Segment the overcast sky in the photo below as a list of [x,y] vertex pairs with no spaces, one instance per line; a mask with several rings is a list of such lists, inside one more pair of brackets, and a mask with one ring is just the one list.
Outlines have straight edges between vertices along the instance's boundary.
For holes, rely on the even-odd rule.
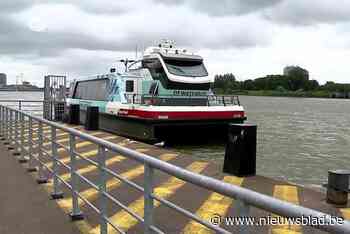
[[299,65],[309,70],[312,79],[316,79],[322,83],[329,80],[350,84],[350,0],[256,0],[127,0],[121,1],[109,0],[0,0],[0,72],[7,73],[9,82],[13,83],[22,72],[24,79],[42,85],[43,76],[47,74],[67,75],[71,79],[78,76],[91,75],[107,72],[117,59],[128,57],[134,58],[136,46],[143,48],[162,38],[174,39],[178,46],[190,48],[204,57],[210,75],[231,72],[240,80],[257,78],[269,74],[281,74],[285,65]]

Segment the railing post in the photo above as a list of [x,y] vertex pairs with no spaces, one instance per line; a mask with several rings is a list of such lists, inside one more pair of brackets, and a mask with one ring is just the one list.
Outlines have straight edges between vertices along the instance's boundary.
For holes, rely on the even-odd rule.
[[5,110],[4,106],[2,106],[0,107],[1,109],[1,138],[0,140],[4,140],[5,138],[5,133],[6,135],[5,128]]
[[6,138],[6,107],[4,106],[2,106],[2,110],[3,108],[2,113],[3,117],[2,118],[2,123],[3,127],[2,134],[2,139],[0,140],[5,140]]
[[38,156],[37,160],[39,164],[38,166],[39,168],[37,182],[39,184],[43,184],[48,182],[48,180],[44,174],[44,168],[42,159],[43,157],[43,151],[42,153],[43,147],[43,126],[42,122],[39,121],[39,126],[37,132],[38,141],[37,148]]
[[21,128],[20,135],[21,141],[20,145],[21,151],[21,158],[19,160],[20,163],[26,163],[28,161],[25,156],[26,154],[25,155],[24,138],[25,121],[25,117],[24,114],[20,112],[20,124]]
[[3,114],[2,121],[2,127],[3,125],[2,130],[2,136],[1,140],[5,140],[6,138],[6,123],[7,125],[6,120],[6,107],[4,106],[2,106],[2,116]]
[[8,145],[9,143],[8,144],[9,136],[9,125],[8,127],[9,123],[9,112],[7,107],[5,107],[5,137],[4,141],[5,139],[4,145]]
[[152,196],[153,190],[153,169],[150,165],[146,164],[143,166],[145,167],[144,182],[144,233],[147,234],[151,233],[151,227],[153,224],[153,218],[154,200]]
[[[248,217],[249,215],[250,210],[250,206],[246,203],[243,201],[239,199],[237,199],[236,202],[236,207],[238,215],[238,217]],[[250,224],[246,223],[243,225],[239,225],[239,233],[242,234],[249,234],[249,225]]]
[[100,178],[99,179],[99,199],[100,219],[100,234],[107,234],[108,232],[107,213],[107,199],[105,195],[103,194],[107,192],[106,188],[107,174],[105,170],[106,166],[106,150],[103,146],[99,146],[98,150],[98,154],[99,174]]
[[20,155],[19,144],[19,135],[18,137],[19,133],[18,129],[19,117],[19,113],[16,109],[15,111],[15,115],[14,130],[14,149],[15,149],[13,153],[14,156],[16,156]]
[[37,171],[37,169],[34,165],[33,150],[33,143],[34,145],[33,136],[33,120],[31,116],[29,116],[29,124],[28,128],[29,134],[27,142],[28,144],[29,149],[28,151],[29,159],[27,171],[29,172],[33,172]]
[[52,126],[51,127],[51,143],[52,153],[53,173],[53,192],[51,195],[52,199],[59,199],[63,198],[63,193],[60,189],[60,182],[58,178],[59,165],[58,162],[57,142],[57,131],[56,127]]
[[10,109],[9,112],[9,128],[10,126],[9,131],[9,136],[8,140],[9,138],[8,150],[12,150],[14,149],[12,145],[13,143],[13,134],[14,136],[13,129],[13,110]]
[[84,219],[83,213],[80,211],[78,193],[78,178],[79,180],[76,170],[77,169],[76,164],[76,157],[75,150],[76,152],[75,146],[76,148],[75,142],[76,140],[74,135],[70,134],[69,133],[69,138],[70,162],[71,172],[70,170],[71,176],[71,181],[72,201],[72,206],[73,208],[71,214],[70,214],[72,221],[80,220]]
[[0,106],[0,137],[3,137],[3,121],[4,123],[3,114],[3,106]]

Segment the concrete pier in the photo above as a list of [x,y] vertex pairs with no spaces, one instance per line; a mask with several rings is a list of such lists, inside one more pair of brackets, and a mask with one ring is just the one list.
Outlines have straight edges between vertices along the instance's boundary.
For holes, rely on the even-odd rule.
[[76,224],[72,223],[69,218],[59,207],[56,203],[48,199],[48,195],[43,187],[37,185],[35,181],[27,172],[7,148],[0,144],[0,231],[1,234],[40,234],[47,234],[80,233],[80,232]]
[[[68,215],[72,208],[71,193],[68,189],[63,189],[64,198],[57,200],[48,200],[53,188],[52,180],[48,172],[49,183],[40,185],[36,184],[37,172],[28,173],[25,169],[29,164],[16,164],[16,157],[8,151],[6,146],[1,144],[0,164],[1,172],[0,182],[1,188],[0,196],[2,203],[0,213],[0,233],[4,233],[1,228],[5,228],[9,233],[100,233],[99,219],[95,212],[79,200],[79,205],[85,217],[83,221],[71,222]],[[130,140],[123,137],[100,131],[86,131],[83,126],[74,126],[66,125],[81,131],[137,151],[142,152],[186,169],[265,194],[286,201],[337,216],[350,219],[350,206],[340,208],[327,204],[325,194],[283,181],[279,181],[261,176],[256,176],[241,178],[221,173],[222,165],[218,165],[212,162],[200,161],[174,151]],[[225,224],[224,217],[235,217],[237,210],[236,201],[216,193],[208,191],[158,171],[154,175],[154,190],[156,195],[171,201],[209,221],[221,216],[221,226],[231,232],[235,233],[239,230],[237,225],[230,226]],[[164,233],[212,233],[203,226],[192,221],[165,206],[155,202],[155,217],[154,222]],[[107,177],[107,190],[142,218],[144,209],[143,194],[113,178]],[[144,166],[132,160],[108,151],[106,165],[110,169],[139,185],[143,185],[144,179]],[[134,218],[120,208],[112,204],[108,204],[108,217],[116,225],[128,233],[143,233],[143,226]],[[250,233],[322,233],[321,231],[304,226],[296,225],[251,225]],[[76,150],[86,158],[96,160],[97,154],[97,146],[88,141],[77,140]],[[97,183],[98,172],[96,167],[81,160],[77,160],[78,173]],[[98,205],[98,191],[83,183],[79,183],[79,192],[92,204]],[[274,214],[252,207],[249,216],[258,218],[269,217],[276,217]],[[59,143],[68,147],[69,141],[68,134],[58,130],[57,137]],[[61,147],[58,151],[60,160],[69,166],[70,158],[66,151]],[[70,181],[70,174],[62,166],[59,173],[66,181]],[[50,138],[49,128],[43,125],[45,137]],[[51,145],[47,139],[42,144],[50,150]],[[52,161],[47,157],[46,166],[52,168]],[[109,233],[115,233],[113,229],[108,227]],[[32,137],[37,138],[35,130]],[[34,131],[38,125],[33,125]],[[33,230],[38,232],[29,232]]]

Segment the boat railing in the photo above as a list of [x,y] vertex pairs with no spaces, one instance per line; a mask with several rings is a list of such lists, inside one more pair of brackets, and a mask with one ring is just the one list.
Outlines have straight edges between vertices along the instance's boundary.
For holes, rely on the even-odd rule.
[[[118,207],[133,217],[143,225],[144,233],[165,233],[157,223],[155,217],[157,208],[160,204],[183,216],[187,219],[204,226],[212,232],[228,234],[226,218],[214,214],[210,217],[205,218],[197,214],[191,209],[158,194],[155,185],[156,177],[160,172],[184,181],[214,194],[220,194],[229,199],[235,199],[235,218],[241,217],[242,222],[237,223],[240,233],[250,233],[254,227],[248,220],[244,221],[251,213],[252,207],[266,211],[271,214],[300,220],[306,217],[312,220],[323,220],[323,224],[311,222],[306,223],[309,227],[335,233],[350,233],[350,221],[341,220],[344,222],[334,222],[335,217],[322,212],[283,201],[266,195],[207,176],[195,173],[188,170],[143,153],[133,150],[67,126],[44,119],[4,105],[0,105],[0,137],[20,154],[21,162],[28,162],[28,171],[34,171],[38,170],[37,179],[40,183],[49,183],[52,190],[51,198],[56,199],[62,198],[64,191],[68,193],[69,197],[63,206],[70,214],[73,220],[78,220],[84,217],[81,207],[85,204],[84,210],[88,209],[96,213],[99,220],[98,230],[96,233],[106,234],[113,229],[121,233],[127,233],[123,228],[117,225],[110,217],[111,207]],[[142,193],[142,212],[137,212],[124,203],[108,189],[107,183],[111,177],[120,183]],[[137,183],[128,177],[108,166],[106,162],[111,155],[120,155],[142,165],[143,183]],[[79,160],[96,168],[97,181],[93,180],[85,175],[79,168]],[[95,148],[96,156],[92,158],[82,154],[78,147],[80,140],[88,142]],[[99,199],[97,203],[93,202],[87,198],[87,193],[82,190],[83,185],[88,187],[95,194],[94,199]],[[62,134],[67,135],[68,142],[64,143],[57,138]],[[68,155],[69,160],[65,161],[58,153],[63,152]],[[68,170],[67,174],[62,174],[63,169]]]
[[236,105],[240,106],[240,101],[238,96],[233,95],[227,96],[219,95],[197,96],[189,96],[167,95],[154,95],[126,94],[126,98],[128,102],[132,104],[151,105],[159,106],[163,105],[169,105],[174,106],[178,105],[191,106],[231,106]]

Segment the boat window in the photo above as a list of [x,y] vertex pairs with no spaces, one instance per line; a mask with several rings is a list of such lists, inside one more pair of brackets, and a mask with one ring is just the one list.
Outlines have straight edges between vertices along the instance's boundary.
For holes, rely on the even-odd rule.
[[142,64],[144,68],[148,68],[150,72],[153,79],[158,80],[167,79],[167,77],[163,67],[159,59],[152,58],[152,59],[143,60],[142,63]]
[[131,70],[137,70],[142,68],[142,66],[141,61],[138,61],[131,63],[128,67],[129,72]]
[[81,99],[90,100],[103,101],[107,100],[107,93],[109,81],[108,79],[97,79],[99,80],[80,81],[78,82],[77,87],[74,94],[74,99]]
[[208,76],[208,73],[204,65],[202,60],[192,60],[164,59],[167,68],[170,73],[178,76],[199,77]]
[[158,95],[158,83],[157,82],[153,82],[150,87],[149,94],[152,95]]
[[69,98],[73,98],[73,94],[76,87],[76,82],[74,81],[70,83],[69,94]]
[[126,83],[126,92],[134,92],[134,81],[132,80],[127,80]]

